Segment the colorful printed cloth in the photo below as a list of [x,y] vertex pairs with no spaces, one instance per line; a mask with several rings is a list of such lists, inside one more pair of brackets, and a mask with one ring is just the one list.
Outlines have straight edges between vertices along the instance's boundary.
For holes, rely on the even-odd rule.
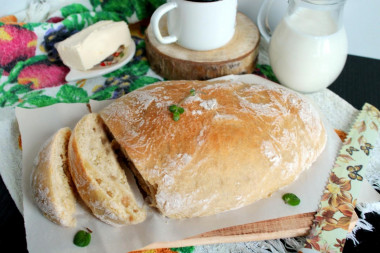
[[[145,52],[144,32],[149,22],[149,18],[155,9],[166,1],[162,0],[78,0],[78,3],[71,4],[63,7],[48,17],[47,22],[35,23],[20,23],[15,16],[0,17],[0,107],[15,107],[34,108],[47,106],[57,103],[87,103],[90,99],[97,100],[103,100],[117,98],[140,87],[164,80],[150,69]],[[61,61],[55,48],[54,44],[65,39],[86,27],[101,20],[126,21],[129,25],[132,37],[136,46],[136,53],[131,61],[116,71],[94,78],[81,80],[74,82],[66,82],[65,77],[70,70]],[[141,251],[145,253],[173,252],[189,253],[194,251],[195,246],[181,248],[163,249]],[[259,65],[255,73],[276,81],[269,65]]]
[[81,4],[73,4],[63,7],[44,23],[16,23],[13,17],[3,18],[0,24],[0,107],[17,106],[30,108],[47,106],[56,103],[65,103],[88,102],[89,99],[100,100],[115,98],[120,96],[139,87],[162,80],[150,71],[145,55],[145,49],[143,34],[146,22],[131,26],[132,36],[137,48],[134,58],[125,66],[109,74],[95,78],[69,83],[65,82],[65,77],[69,70],[60,60],[54,44],[61,41],[82,29],[100,20],[109,20],[130,22],[147,18],[155,8],[165,1],[160,0],[138,1],[107,1],[91,0],[92,10]]

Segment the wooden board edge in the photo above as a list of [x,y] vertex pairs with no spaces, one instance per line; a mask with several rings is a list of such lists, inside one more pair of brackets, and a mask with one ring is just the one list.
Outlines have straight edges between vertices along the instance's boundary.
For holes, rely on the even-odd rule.
[[292,237],[302,236],[307,234],[310,228],[305,229],[301,228],[295,230],[291,232],[286,233],[287,235],[285,237],[283,231],[268,233],[254,234],[250,234],[234,236],[218,236],[208,237],[192,238],[170,242],[160,242],[151,244],[143,248],[143,250],[155,249],[162,248],[172,248],[202,245],[224,243],[233,243],[253,241],[271,240],[274,239]]
[[[225,228],[204,233],[196,236],[181,240],[170,242],[158,242],[150,244],[140,250],[158,249],[161,248],[170,248],[192,246],[222,243],[232,243],[252,241],[272,240],[273,239],[288,238],[302,236],[306,236],[310,231],[315,212],[308,212],[310,213],[301,214],[263,221],[242,225]],[[358,220],[358,216],[354,213],[351,220],[349,230],[351,232]],[[281,224],[284,225],[280,230]],[[237,234],[236,231],[240,231]]]

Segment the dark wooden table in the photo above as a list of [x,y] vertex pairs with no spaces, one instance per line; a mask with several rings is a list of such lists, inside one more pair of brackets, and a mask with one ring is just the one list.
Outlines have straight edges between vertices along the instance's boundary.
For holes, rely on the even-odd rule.
[[[376,60],[372,59],[354,56],[349,56],[343,71],[337,80],[329,88],[351,104],[357,109],[361,109],[362,105],[367,102],[380,109],[380,60]],[[26,247],[26,242],[23,217],[17,209],[6,188],[0,177],[0,248],[2,252],[6,249],[10,252],[27,252]],[[374,252],[380,249],[380,215],[376,215],[366,214],[367,219],[375,228],[374,232],[359,231],[356,236],[360,243],[355,248],[350,240],[344,249],[343,253],[358,252]]]

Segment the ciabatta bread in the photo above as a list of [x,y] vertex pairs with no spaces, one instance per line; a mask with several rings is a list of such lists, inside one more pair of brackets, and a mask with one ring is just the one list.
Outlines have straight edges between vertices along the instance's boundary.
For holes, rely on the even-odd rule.
[[112,146],[112,142],[108,136],[102,120],[98,114],[93,113],[85,116],[78,122],[73,131],[69,144],[69,151],[70,171],[78,192],[82,199],[91,210],[95,216],[104,222],[113,225],[118,225],[135,224],[143,221],[146,217],[146,213],[144,209],[138,205],[128,183],[126,175],[119,162],[116,154]]
[[[267,197],[280,188],[291,183],[314,162],[325,147],[326,139],[325,129],[317,111],[300,95],[257,76],[255,85],[234,81],[170,81],[153,84],[134,91],[120,98],[100,112],[101,117],[129,160],[142,187],[150,197],[152,204],[164,215],[171,218],[183,218],[210,215],[245,206],[253,202]],[[184,112],[178,121],[173,121],[173,113],[167,108],[173,104],[183,107]]]
[[62,128],[50,138],[38,154],[35,167],[32,174],[32,186],[33,196],[36,203],[46,217],[57,224],[70,227],[74,227],[76,224],[75,214],[76,206],[76,199],[72,182],[68,166],[67,149],[71,131],[69,128]]

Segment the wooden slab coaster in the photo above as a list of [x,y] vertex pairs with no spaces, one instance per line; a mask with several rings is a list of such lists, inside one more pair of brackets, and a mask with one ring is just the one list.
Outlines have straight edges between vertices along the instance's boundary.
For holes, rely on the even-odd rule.
[[[149,249],[170,248],[190,246],[221,243],[230,243],[254,241],[269,240],[283,238],[287,238],[307,235],[311,227],[315,212],[306,213],[258,222],[225,228],[208,232],[182,240],[171,242],[159,242],[151,244],[143,248],[144,250]],[[352,231],[358,219],[357,215],[354,213],[350,222],[349,231]]]
[[[150,24],[145,32],[146,50],[148,59],[152,68],[156,73],[165,78],[171,80],[205,80],[231,74],[237,74],[252,73],[255,67],[258,53],[258,47],[260,39],[260,35],[257,27],[248,17],[241,13],[237,13],[235,34],[229,43],[222,47],[214,50],[204,51],[197,51],[186,49],[175,43],[169,44],[161,44],[154,35]],[[165,15],[160,22],[160,30],[163,36],[167,36],[168,34]]]

